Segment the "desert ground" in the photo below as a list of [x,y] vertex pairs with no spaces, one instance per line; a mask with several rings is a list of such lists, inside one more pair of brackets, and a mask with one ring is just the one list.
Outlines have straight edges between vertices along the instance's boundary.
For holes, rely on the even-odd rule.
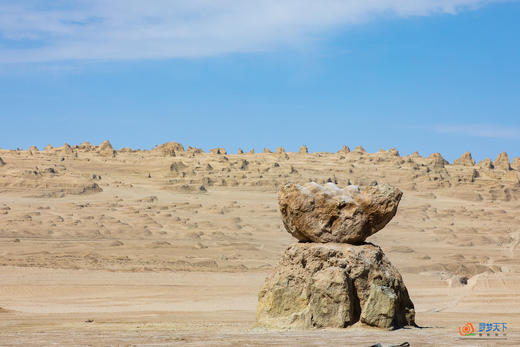
[[[368,154],[362,147],[351,150],[345,146],[336,153],[286,152],[281,148],[256,152],[226,153],[224,148],[204,151],[174,143],[160,145],[151,150],[113,149],[108,141],[96,146],[86,143],[80,145],[0,151],[0,346],[64,345],[195,346],[309,346],[393,344],[408,342],[413,346],[496,345],[520,345],[520,158],[509,159],[506,154],[474,164],[469,153],[450,164],[439,154],[401,156],[395,148]],[[346,329],[278,330],[255,327],[255,312],[259,288],[286,248],[296,241],[284,230],[278,209],[277,190],[287,182],[304,183],[309,181],[366,186],[376,181],[399,187],[404,193],[397,214],[387,227],[367,240],[380,246],[401,273],[415,306],[418,328],[383,331],[358,324]],[[507,323],[506,336],[461,339],[459,328],[468,322]]]

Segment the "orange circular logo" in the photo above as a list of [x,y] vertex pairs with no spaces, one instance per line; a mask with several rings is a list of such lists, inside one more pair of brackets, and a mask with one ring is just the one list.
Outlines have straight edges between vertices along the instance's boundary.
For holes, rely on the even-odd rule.
[[463,327],[459,327],[459,332],[461,336],[466,336],[474,333],[474,328],[472,324],[468,322]]

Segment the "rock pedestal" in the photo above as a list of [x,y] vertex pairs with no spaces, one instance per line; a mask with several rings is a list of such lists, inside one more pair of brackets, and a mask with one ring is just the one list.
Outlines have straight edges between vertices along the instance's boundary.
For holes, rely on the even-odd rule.
[[281,259],[260,290],[257,309],[257,322],[260,326],[275,328],[345,328],[360,321],[365,324],[386,329],[393,329],[415,325],[415,313],[413,304],[399,272],[390,262],[379,247],[370,243],[362,243],[366,238],[384,227],[395,214],[402,194],[399,190],[388,186],[375,186],[360,190],[352,186],[344,190],[331,183],[324,187],[314,183],[303,186],[287,185],[279,192],[279,202],[284,224],[288,232],[300,240],[313,242],[302,242],[294,244],[287,249]]

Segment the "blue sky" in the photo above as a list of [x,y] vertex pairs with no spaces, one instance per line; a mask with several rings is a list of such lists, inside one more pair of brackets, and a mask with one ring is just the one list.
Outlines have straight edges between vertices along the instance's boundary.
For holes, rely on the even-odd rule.
[[88,141],[96,144],[108,138],[115,147],[149,148],[170,140],[201,148],[226,147],[229,151],[283,147],[294,152],[304,143],[313,151],[336,151],[344,144],[354,147],[360,144],[370,152],[396,147],[403,155],[418,151],[424,155],[438,151],[451,161],[467,150],[477,159],[493,157],[506,150],[512,158],[520,154],[520,1],[440,0],[349,1],[265,0],[250,2],[228,0],[158,1],[152,2],[129,0],[54,1],[52,7],[42,0],[3,0],[0,7],[0,148],[72,144]]

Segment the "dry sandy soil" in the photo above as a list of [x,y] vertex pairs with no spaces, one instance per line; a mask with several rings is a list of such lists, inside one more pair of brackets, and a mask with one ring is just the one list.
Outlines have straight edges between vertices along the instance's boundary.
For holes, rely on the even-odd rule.
[[[502,158],[493,162],[446,164],[440,155],[402,157],[394,150],[369,154],[360,149],[335,153],[257,153],[225,154],[224,150],[207,153],[170,143],[149,151],[123,149],[115,151],[106,143],[101,146],[81,145],[39,150],[0,150],[0,323],[0,346],[60,345],[225,346],[319,346],[342,345],[368,346],[377,342],[398,344],[407,341],[413,346],[494,345],[520,345],[520,202],[519,159],[509,169]],[[255,328],[255,311],[258,289],[285,249],[295,241],[283,229],[277,207],[276,189],[287,182],[303,183],[309,181],[367,185],[374,180],[395,185],[405,192],[397,215],[385,229],[366,240],[380,245],[402,274],[416,308],[416,322],[423,328],[382,331],[361,326],[341,330],[283,331]],[[458,328],[468,322],[507,323],[506,340],[460,339]]]

